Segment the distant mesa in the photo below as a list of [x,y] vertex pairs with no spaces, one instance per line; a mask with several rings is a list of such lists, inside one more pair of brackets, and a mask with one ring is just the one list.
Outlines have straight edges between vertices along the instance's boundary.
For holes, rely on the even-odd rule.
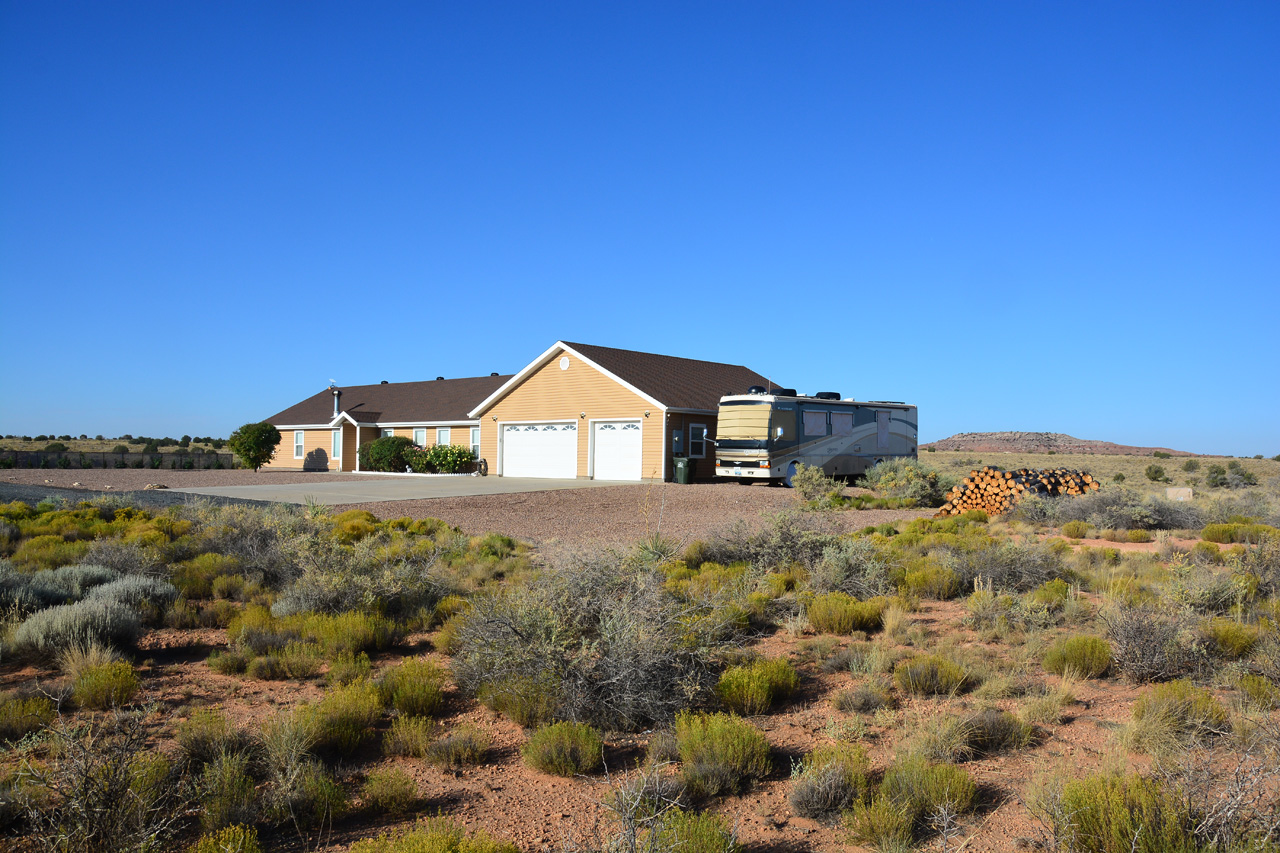
[[1120,455],[1150,456],[1157,451],[1176,456],[1195,456],[1199,454],[1162,447],[1148,447],[1121,445],[1105,441],[1081,439],[1061,433],[1039,432],[986,432],[982,433],[962,433],[920,446],[922,451],[932,447],[938,451],[1035,453]]

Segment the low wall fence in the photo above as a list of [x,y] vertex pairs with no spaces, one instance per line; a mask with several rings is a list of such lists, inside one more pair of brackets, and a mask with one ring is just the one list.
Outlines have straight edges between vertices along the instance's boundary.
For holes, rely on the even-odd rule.
[[92,468],[190,470],[229,469],[235,467],[235,458],[233,453],[160,453],[128,452],[124,453],[75,451],[56,452],[0,450],[0,468],[87,469]]

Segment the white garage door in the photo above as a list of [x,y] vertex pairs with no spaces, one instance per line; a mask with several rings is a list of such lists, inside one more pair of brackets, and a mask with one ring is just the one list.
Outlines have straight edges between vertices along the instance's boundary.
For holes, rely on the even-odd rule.
[[502,475],[512,477],[557,478],[574,479],[577,473],[577,423],[543,423],[539,424],[504,424],[502,438]]
[[641,426],[639,421],[622,422],[598,422],[593,424],[593,478],[603,480],[639,480],[642,476],[642,457]]

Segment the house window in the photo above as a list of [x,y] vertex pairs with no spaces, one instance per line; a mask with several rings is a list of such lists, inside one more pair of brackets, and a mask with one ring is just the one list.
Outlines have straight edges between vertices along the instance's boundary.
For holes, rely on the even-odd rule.
[[390,428],[382,428],[381,431],[381,437],[390,437],[394,436],[394,429]]
[[342,430],[340,429],[332,430],[332,438],[331,457],[335,459],[341,458]]
[[480,456],[480,427],[472,427],[470,430],[470,436],[471,450],[474,456],[478,459]]
[[689,458],[705,458],[707,429],[705,425],[701,424],[690,424],[689,429]]
[[294,459],[300,459],[304,458],[305,452],[304,433],[301,429],[294,432]]
[[413,443],[420,447],[425,447],[426,441],[426,428],[415,428],[413,431]]
[[437,428],[436,433],[436,445],[448,445],[451,443],[450,432],[450,428],[446,427],[444,428]]

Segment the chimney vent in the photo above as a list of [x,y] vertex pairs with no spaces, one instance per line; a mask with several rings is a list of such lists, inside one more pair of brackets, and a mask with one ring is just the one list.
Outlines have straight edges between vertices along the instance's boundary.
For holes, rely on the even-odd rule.
[[389,384],[387,380],[382,380],[380,384],[384,385]]
[[495,377],[499,376],[500,374],[497,372],[491,372],[490,376]]
[[441,381],[445,379],[444,378],[443,376],[437,376],[436,379],[437,381]]
[[338,389],[336,387],[330,386],[334,402],[334,406],[333,413],[334,417],[337,417],[340,411],[340,397],[342,392]]

